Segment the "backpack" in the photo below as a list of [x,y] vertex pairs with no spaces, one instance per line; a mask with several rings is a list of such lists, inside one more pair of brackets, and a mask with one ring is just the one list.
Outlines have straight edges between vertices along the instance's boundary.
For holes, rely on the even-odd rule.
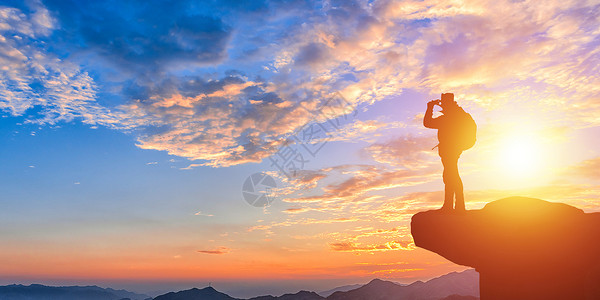
[[464,150],[470,149],[475,144],[476,140],[476,136],[477,126],[474,120],[471,115],[463,110],[461,114],[460,122],[458,127],[460,134],[457,135],[457,139],[456,143],[459,149]]

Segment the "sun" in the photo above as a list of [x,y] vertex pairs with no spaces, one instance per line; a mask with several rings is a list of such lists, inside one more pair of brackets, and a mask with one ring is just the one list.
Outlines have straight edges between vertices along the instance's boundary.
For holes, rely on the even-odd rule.
[[562,131],[548,130],[542,122],[533,125],[527,122],[511,122],[498,124],[492,127],[484,128],[478,138],[478,144],[473,148],[480,151],[467,152],[464,158],[472,160],[470,165],[464,164],[473,169],[467,170],[479,175],[467,178],[481,187],[496,189],[512,190],[525,189],[544,186],[556,181],[565,165],[565,158],[559,154],[564,152],[564,144],[566,140]]
[[515,134],[504,138],[500,144],[499,155],[498,161],[502,170],[508,175],[513,178],[528,178],[540,175],[541,169],[542,171],[543,150],[537,137],[519,134]]

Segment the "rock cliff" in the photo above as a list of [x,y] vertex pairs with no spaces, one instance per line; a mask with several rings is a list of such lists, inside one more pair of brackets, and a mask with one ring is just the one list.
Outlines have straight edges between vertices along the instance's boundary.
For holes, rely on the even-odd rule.
[[532,198],[512,197],[488,203],[482,210],[472,210],[461,213],[436,210],[417,213],[412,219],[411,230],[416,245],[437,253],[451,261],[458,264],[473,267],[480,273],[480,300],[511,299],[600,299],[600,213],[585,213],[580,209],[561,203],[554,203]]

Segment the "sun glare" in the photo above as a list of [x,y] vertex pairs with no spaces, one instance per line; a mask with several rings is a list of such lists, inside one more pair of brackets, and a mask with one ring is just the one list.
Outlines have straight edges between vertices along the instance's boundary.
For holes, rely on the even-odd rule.
[[560,154],[565,152],[565,142],[570,140],[566,138],[564,131],[550,130],[544,119],[532,119],[525,120],[516,116],[510,119],[506,118],[490,127],[482,126],[478,136],[478,140],[473,152],[465,152],[465,161],[471,159],[472,167],[481,175],[471,177],[476,186],[494,189],[520,189],[538,187],[555,182],[562,171],[569,163],[568,158]]
[[543,151],[538,140],[534,137],[530,136],[516,135],[504,139],[499,150],[499,162],[503,171],[513,178],[527,178],[538,175],[541,170],[542,155]]

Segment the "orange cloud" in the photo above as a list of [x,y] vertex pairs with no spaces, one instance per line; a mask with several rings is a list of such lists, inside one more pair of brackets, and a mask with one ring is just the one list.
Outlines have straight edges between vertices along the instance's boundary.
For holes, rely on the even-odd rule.
[[384,122],[373,120],[362,121],[357,119],[336,131],[332,132],[327,138],[327,141],[345,141],[350,142],[369,141],[373,142],[375,138],[382,136],[382,131],[392,129],[396,129],[404,127],[405,125],[399,122]]
[[350,242],[344,242],[334,243],[330,244],[330,249],[334,251],[359,252],[389,251],[400,250],[412,250],[415,248],[411,241],[391,241],[383,244],[369,245],[362,246],[358,244]]
[[289,209],[285,209],[284,212],[289,213],[300,213],[305,212],[311,210],[308,208],[287,208]]
[[388,170],[384,168],[368,165],[346,165],[322,170],[328,174],[328,178],[333,178],[337,176],[344,177],[349,177],[339,182],[332,183],[322,187],[323,193],[321,195],[287,198],[283,201],[294,203],[328,203],[332,201],[358,199],[368,192],[385,190],[400,187],[412,186],[424,183],[432,180],[432,169],[407,170],[403,169],[397,170]]
[[218,247],[217,249],[209,250],[198,250],[196,251],[200,253],[211,254],[224,254],[228,253],[230,249],[226,247]]

